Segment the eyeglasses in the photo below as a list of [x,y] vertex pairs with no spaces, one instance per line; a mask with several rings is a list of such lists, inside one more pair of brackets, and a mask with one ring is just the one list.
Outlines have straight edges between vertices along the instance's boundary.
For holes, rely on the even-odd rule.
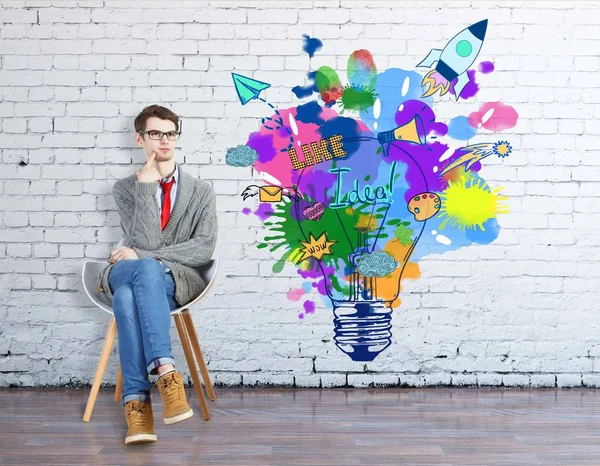
[[175,131],[163,132],[156,130],[152,130],[148,131],[138,131],[138,133],[143,134],[148,134],[149,138],[153,140],[162,140],[163,136],[166,135],[168,140],[173,141],[178,140],[181,133],[180,131]]

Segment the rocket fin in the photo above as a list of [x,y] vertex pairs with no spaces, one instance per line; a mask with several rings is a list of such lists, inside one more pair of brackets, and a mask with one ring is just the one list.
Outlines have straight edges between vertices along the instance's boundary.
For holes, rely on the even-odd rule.
[[455,84],[454,87],[455,97],[457,101],[465,86],[470,82],[469,79],[467,72],[464,72],[459,75]]
[[420,67],[424,67],[431,68],[434,63],[439,60],[442,53],[442,49],[432,49],[424,60],[423,60],[417,65],[415,66]]

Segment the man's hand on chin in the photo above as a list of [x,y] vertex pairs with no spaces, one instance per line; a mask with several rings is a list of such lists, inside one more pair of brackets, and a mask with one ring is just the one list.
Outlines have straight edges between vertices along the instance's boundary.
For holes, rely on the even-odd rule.
[[139,257],[133,248],[126,247],[122,246],[111,251],[111,258],[109,259],[109,263],[115,263],[123,259],[138,259]]

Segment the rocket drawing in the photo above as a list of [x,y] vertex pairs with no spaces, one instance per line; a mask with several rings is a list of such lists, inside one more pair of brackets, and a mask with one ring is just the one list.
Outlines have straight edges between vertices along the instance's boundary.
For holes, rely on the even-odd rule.
[[436,61],[435,69],[430,71],[423,79],[422,86],[430,85],[423,97],[433,95],[437,90],[441,89],[440,95],[447,93],[453,80],[458,78],[454,86],[455,96],[457,101],[464,88],[469,82],[467,71],[474,62],[480,51],[486,34],[488,19],[478,22],[464,29],[451,39],[443,49],[432,49],[424,60],[416,66],[431,68]]

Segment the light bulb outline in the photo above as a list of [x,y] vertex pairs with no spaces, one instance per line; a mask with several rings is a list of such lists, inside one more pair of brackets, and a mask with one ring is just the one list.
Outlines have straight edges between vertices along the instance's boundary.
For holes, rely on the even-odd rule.
[[[409,248],[402,261],[402,265],[398,279],[397,292],[392,299],[380,300],[383,302],[393,303],[400,294],[401,281],[405,268],[421,237],[425,229],[427,223],[427,219],[421,222],[421,228],[419,233]],[[410,159],[416,167],[421,175],[424,186],[423,191],[429,191],[429,188],[426,177],[421,167],[411,154],[398,144],[402,142],[412,144],[408,141],[403,141],[399,140],[381,144],[382,148],[382,153],[389,155],[389,146],[392,145]],[[340,300],[333,297],[330,291],[328,283],[329,278],[323,268],[322,259],[320,260],[313,258],[318,264],[324,279],[324,287],[331,302],[351,301],[350,296],[348,299]],[[373,211],[371,217],[377,204],[387,204],[388,208],[386,211],[378,232],[370,252],[373,252],[384,225],[391,203],[374,202],[373,207]],[[309,240],[301,224],[300,209],[298,199],[293,199],[296,201],[294,206],[296,213],[296,219],[300,232],[306,241]],[[341,142],[368,141],[378,141],[377,137],[365,136],[360,136],[344,139]],[[354,247],[350,238],[336,209],[337,218],[353,251],[359,246]],[[304,168],[300,171],[296,183],[291,184],[296,191],[299,188],[302,177],[306,168]],[[384,148],[384,144],[388,147]],[[304,198],[303,194],[300,198]]]

